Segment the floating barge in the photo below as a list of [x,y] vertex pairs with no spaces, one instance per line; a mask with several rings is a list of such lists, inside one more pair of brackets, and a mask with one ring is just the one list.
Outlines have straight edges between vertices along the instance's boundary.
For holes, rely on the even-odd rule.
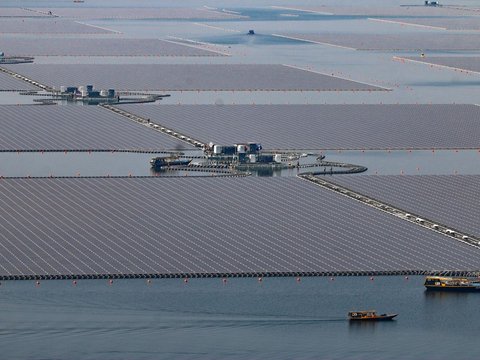
[[155,157],[150,160],[150,163],[151,167],[157,170],[167,167],[174,166],[186,166],[190,164],[191,160],[192,159],[181,159],[176,156],[172,156],[174,157]]
[[480,280],[474,280],[467,278],[445,277],[433,276],[429,276],[431,277],[426,277],[424,285],[428,291],[440,291],[463,292],[480,292]]

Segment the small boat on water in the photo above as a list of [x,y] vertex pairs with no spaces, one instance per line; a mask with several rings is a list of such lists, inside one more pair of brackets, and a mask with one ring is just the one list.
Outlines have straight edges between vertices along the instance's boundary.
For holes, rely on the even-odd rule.
[[175,166],[184,166],[188,165],[191,161],[191,159],[181,159],[176,156],[173,156],[169,157],[156,157],[151,159],[150,162],[152,168],[159,169],[166,167]]
[[428,291],[440,291],[463,292],[476,292],[480,291],[480,280],[474,280],[466,278],[452,277],[428,276],[425,280],[424,285]]
[[377,314],[375,310],[366,310],[364,311],[352,311],[348,313],[348,317],[350,321],[384,321],[391,320],[397,316],[399,314]]

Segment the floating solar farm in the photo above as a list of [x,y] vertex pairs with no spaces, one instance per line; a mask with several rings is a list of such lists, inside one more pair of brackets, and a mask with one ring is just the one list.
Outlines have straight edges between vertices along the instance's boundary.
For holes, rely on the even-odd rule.
[[480,57],[461,57],[457,56],[439,57],[431,57],[429,56],[424,58],[420,57],[412,57],[398,58],[400,59],[404,59],[416,62],[438,66],[451,68],[455,70],[463,70],[471,72],[480,72]]
[[193,148],[192,146],[179,140],[127,119],[110,111],[97,106],[67,106],[45,105],[29,105],[21,106],[5,105],[0,107],[1,116],[0,121],[0,151],[63,151],[67,150],[86,151],[95,150],[154,151],[183,148]]
[[[0,91],[12,91],[15,100],[34,94],[31,103],[57,101],[59,105],[17,105],[4,94],[0,102],[0,161],[11,161],[0,176],[0,279],[129,278],[174,277],[288,276],[436,274],[473,275],[479,272],[480,245],[460,239],[379,209],[364,200],[335,191],[319,181],[326,176],[301,173],[322,169],[367,169],[361,164],[338,163],[329,159],[329,150],[335,150],[339,159],[350,150],[407,150],[457,149],[476,153],[480,146],[480,106],[474,105],[470,78],[448,88],[450,71],[423,71],[422,66],[397,66],[390,51],[422,51],[427,57],[399,59],[479,72],[480,37],[472,32],[455,32],[448,29],[480,29],[475,8],[424,6],[289,6],[266,9],[159,8],[90,8],[80,2],[63,7],[21,9],[12,7],[0,13],[0,59],[34,57],[29,64],[2,64]],[[334,176],[327,177],[334,183],[451,228],[479,238],[479,176]],[[75,177],[53,177],[34,169],[8,174],[20,159],[14,152],[61,152],[119,152],[120,174],[131,167],[140,172],[123,177],[96,177],[81,169]],[[170,96],[159,104],[87,105],[89,99],[155,102],[168,90]],[[111,164],[102,156],[86,156],[87,169],[103,169]],[[56,171],[60,165],[44,158],[61,154],[20,154],[24,159],[31,155]],[[326,16],[306,16],[298,11],[320,13]],[[173,163],[166,177],[158,174]],[[301,40],[287,42],[271,35]],[[134,159],[139,162],[132,166],[121,163]],[[399,30],[398,23],[415,25]],[[254,171],[267,163],[268,171]],[[273,173],[279,177],[260,176]]]
[[290,90],[295,91],[305,90],[330,91],[385,91],[385,88],[370,85],[283,65],[267,64],[236,64],[232,65],[228,64],[122,64],[111,65],[101,64],[84,65],[64,64],[30,64],[26,67],[21,64],[5,66],[9,69],[43,84],[58,88],[67,84],[82,84],[93,83],[98,88],[114,88],[118,90],[199,91],[247,91],[251,90],[274,91]]
[[475,34],[463,34],[441,33],[433,35],[427,32],[419,32],[413,36],[410,34],[345,34],[341,33],[337,34],[309,34],[287,33],[280,35],[285,37],[310,42],[338,46],[360,50],[373,50],[394,51],[398,50],[413,51],[438,50],[461,51],[476,51],[480,46],[480,38]]
[[446,175],[420,175],[418,176],[358,176],[334,177],[331,181],[368,196],[418,215],[422,217],[457,230],[466,232],[474,236],[480,236],[479,212],[480,194],[480,175],[456,175],[452,176]]
[[64,278],[153,277],[268,276],[384,273],[417,273],[431,270],[460,272],[478,268],[479,249],[456,242],[441,234],[424,229],[387,214],[380,214],[375,210],[296,178],[283,179],[273,178],[149,178],[38,179],[0,179],[1,246],[0,279],[38,278]]
[[155,39],[121,39],[117,38],[111,39],[86,39],[82,38],[74,39],[57,39],[53,41],[50,39],[25,39],[1,38],[0,43],[0,49],[8,49],[9,52],[18,56],[119,56],[222,56],[217,52],[209,51],[168,41]]
[[39,12],[22,8],[2,8],[0,14],[0,18],[4,18],[19,17],[23,18],[34,17],[47,17],[45,16],[51,17],[51,15],[48,15],[48,10],[44,13]]
[[74,21],[55,18],[51,17],[47,18],[23,18],[21,21],[16,18],[0,18],[0,33],[19,34],[37,34],[35,35],[44,34],[111,34],[115,33],[112,31]]
[[[97,7],[85,8],[56,8],[51,12],[57,16],[68,18],[95,19],[151,19],[174,20],[218,20],[245,19],[245,17],[231,13],[206,9],[180,8],[150,8],[146,7],[132,8],[131,7],[125,8],[118,7],[104,8]],[[51,9],[41,8],[31,8],[30,11],[36,11],[40,13],[46,13]]]
[[480,30],[480,18],[471,16],[473,17],[444,18],[444,17],[437,18],[433,17],[423,18],[416,17],[412,18],[370,19],[394,24],[407,25],[436,28],[446,30]]
[[473,105],[197,105],[185,106],[167,105],[134,105],[120,105],[119,108],[143,117],[207,143],[211,141],[217,144],[233,144],[248,141],[260,141],[265,148],[272,149],[368,149],[421,148],[425,149],[440,148],[479,148],[480,119],[480,107]]
[[285,7],[279,6],[274,8],[297,10],[329,15],[354,16],[390,16],[394,17],[411,16],[430,16],[434,17],[447,16],[459,16],[474,15],[478,13],[479,9],[457,6],[453,7],[445,6],[392,6],[388,7],[382,6],[302,6],[295,6]]
[[18,91],[39,90],[39,88],[31,84],[17,79],[5,73],[0,71],[0,91]]

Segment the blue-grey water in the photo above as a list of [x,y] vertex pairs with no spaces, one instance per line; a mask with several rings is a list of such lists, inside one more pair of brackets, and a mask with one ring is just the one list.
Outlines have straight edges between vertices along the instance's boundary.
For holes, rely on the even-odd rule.
[[[370,277],[305,278],[264,278],[261,283],[255,278],[231,278],[225,283],[220,279],[190,279],[187,284],[181,279],[155,279],[149,284],[144,280],[116,280],[110,285],[107,280],[82,280],[75,285],[70,281],[46,281],[36,285],[34,281],[4,282],[0,289],[0,340],[3,358],[42,359],[197,359],[474,359],[480,356],[477,343],[480,314],[478,294],[458,293],[427,293],[422,286],[423,277]],[[347,311],[373,308],[380,312],[399,313],[397,320],[391,322],[351,324],[346,320]]]
[[[186,176],[211,175],[211,172],[189,171],[153,171],[150,167],[149,162],[152,157],[160,155],[145,153],[97,152],[6,152],[0,153],[0,176],[6,177],[93,176]],[[317,151],[318,155],[325,155],[325,161],[341,162],[365,166],[368,170],[363,174],[374,175],[455,175],[459,174],[480,175],[480,150],[452,150],[386,150],[372,151],[352,150],[348,151],[342,150]],[[295,176],[300,173],[314,171],[329,171],[330,167],[319,166],[313,167],[263,171],[258,175],[285,176]],[[300,159],[300,164],[312,164],[316,162],[316,155]],[[185,156],[192,155],[198,155],[198,151],[185,152]],[[248,170],[255,176],[257,172]],[[194,158],[193,162],[202,162]]]

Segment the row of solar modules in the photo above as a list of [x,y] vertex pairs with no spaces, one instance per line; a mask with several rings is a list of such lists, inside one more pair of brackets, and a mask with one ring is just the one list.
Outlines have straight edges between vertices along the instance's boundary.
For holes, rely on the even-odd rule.
[[428,176],[344,176],[334,177],[331,181],[354,191],[386,203],[391,204],[404,210],[408,213],[420,214],[422,218],[428,219],[435,223],[445,225],[450,228],[465,232],[476,237],[480,237],[480,224],[478,220],[480,216],[480,209],[478,205],[480,201],[480,176],[474,175],[432,175]]
[[424,3],[420,2],[419,4],[410,6],[406,5],[388,6],[369,6],[361,4],[336,6],[296,6],[290,7],[298,10],[324,14],[337,15],[381,16],[382,17],[401,17],[405,16],[410,17],[430,17],[435,18],[439,17],[464,16],[472,16],[477,15],[480,11],[480,7],[470,6],[464,6],[458,5],[450,6],[446,4],[442,6],[418,6]]
[[[61,7],[39,8],[34,7],[30,8],[4,8],[0,17],[33,17],[56,16],[69,18],[106,19],[116,19],[120,18],[129,19],[203,19],[216,20],[241,19],[246,17],[229,12],[212,9],[197,9],[165,7],[126,8],[118,7],[107,8],[89,7],[74,8],[70,7]],[[438,18],[436,17],[469,16],[478,14],[479,8],[458,5],[454,6],[429,7],[419,6],[391,6],[387,7],[377,6],[324,6],[308,7],[295,5],[286,9],[333,15],[350,15],[391,17],[400,17],[409,16]],[[282,7],[275,6],[271,9]]]
[[480,46],[480,38],[475,34],[442,33],[434,34],[430,32],[417,32],[413,35],[409,33],[383,34],[342,33],[332,34],[334,33],[282,33],[278,35],[290,38],[309,42],[339,46],[360,50],[374,50],[393,51],[397,50],[408,51],[425,51],[429,50],[462,51],[476,51]]
[[1,114],[0,121],[2,132],[0,132],[0,150],[4,151],[15,150],[60,151],[69,150],[130,150],[134,151],[145,150],[159,150],[185,148],[193,148],[190,144],[160,133],[146,124],[137,123],[115,113],[97,106],[79,106],[29,105],[22,106],[10,105],[2,105],[0,109]]
[[229,145],[251,141],[258,142],[266,149],[384,149],[480,148],[477,134],[480,130],[480,107],[473,105],[220,105],[144,105],[137,104],[117,106],[121,109],[145,119],[144,123],[136,122],[102,107],[50,106],[20,106],[6,105],[0,106],[1,118],[0,151],[31,150],[159,150],[185,148],[193,148],[189,143],[156,130],[163,127],[204,143],[212,142],[222,145]]
[[65,18],[112,19],[117,19],[121,18],[128,19],[152,19],[185,20],[192,19],[217,20],[242,19],[246,17],[239,15],[223,11],[216,11],[212,9],[198,9],[182,7],[142,7],[138,8],[130,7],[86,7],[76,8],[59,6],[61,7],[52,6],[47,8],[30,7],[32,8],[3,8],[0,17],[21,17],[25,18],[32,17],[46,17],[58,20],[58,17]]
[[106,276],[110,274],[133,275],[180,276],[184,274],[227,274],[236,275],[260,273],[273,275],[303,273],[325,274],[346,272],[419,271],[468,271],[477,269],[480,249],[460,243],[440,234],[381,212],[297,178],[182,178],[0,179],[0,260],[0,276],[4,278],[15,276]]
[[267,90],[278,91],[282,90],[343,91],[365,91],[386,90],[379,87],[282,65],[274,64],[83,64],[18,64],[3,66],[8,69],[38,82],[58,89],[62,86],[74,86],[84,84],[93,84],[97,88],[114,88],[118,90],[202,91],[232,91]]

